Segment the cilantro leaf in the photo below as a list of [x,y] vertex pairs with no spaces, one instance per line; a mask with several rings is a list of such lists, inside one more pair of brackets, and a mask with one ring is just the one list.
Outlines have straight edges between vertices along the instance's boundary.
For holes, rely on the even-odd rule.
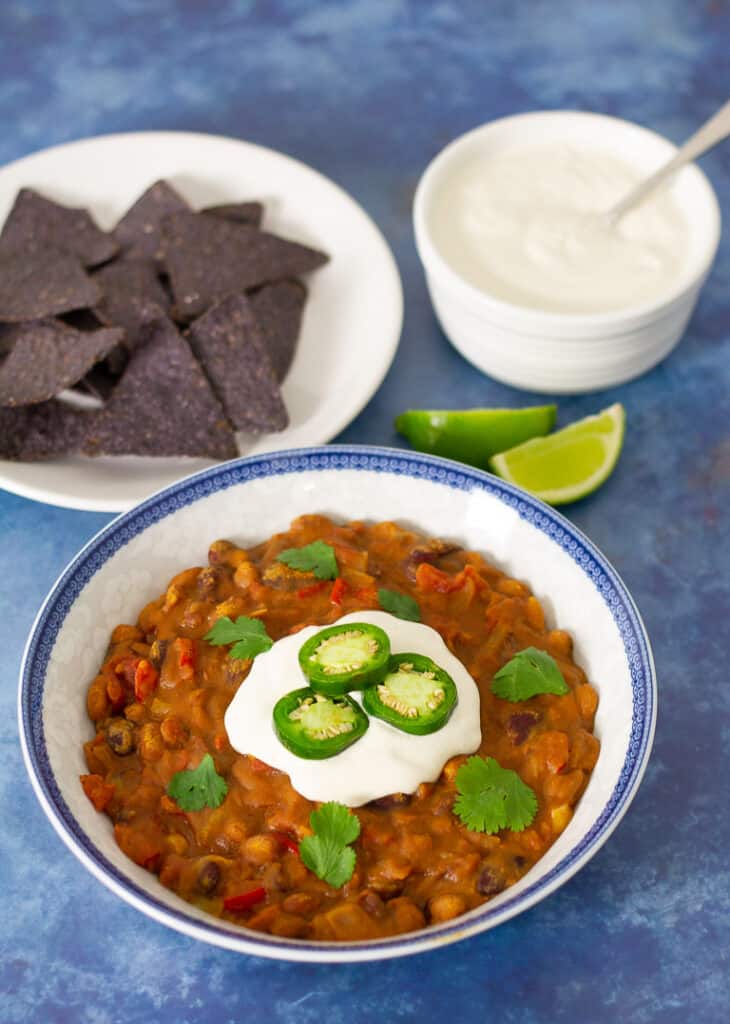
[[339,888],[352,878],[356,859],[355,851],[348,845],[356,840],[360,832],[360,822],[355,814],[342,804],[333,801],[324,804],[318,809],[312,812],[309,822],[315,834],[304,838],[299,845],[300,856],[302,861],[315,875],[335,888]]
[[492,692],[497,696],[512,702],[519,702],[540,694],[564,695],[569,692],[569,688],[562,675],[556,661],[547,653],[534,647],[528,647],[516,655],[494,675],[491,685]]
[[217,808],[223,801],[228,791],[227,783],[216,771],[214,761],[210,754],[206,754],[196,769],[179,771],[174,774],[167,788],[167,794],[185,811],[196,811],[206,807]]
[[399,592],[383,588],[379,588],[377,592],[380,605],[382,609],[406,621],[421,622],[420,608],[417,601],[410,596]]
[[276,560],[283,563],[296,570],[313,572],[316,578],[325,580],[338,578],[339,573],[333,546],[323,541],[317,540],[301,548],[290,548],[283,551],[278,555]]
[[469,830],[491,834],[506,828],[516,832],[524,830],[534,819],[537,809],[537,799],[533,790],[524,783],[515,771],[502,768],[495,759],[472,756],[458,770],[455,778],[458,796],[453,808],[454,812]]
[[234,644],[230,652],[231,657],[237,659],[251,659],[273,647],[273,641],[268,635],[264,623],[259,620],[245,616],[238,616],[234,623],[228,616],[218,619],[212,628],[206,635],[204,639],[214,645],[221,645]]

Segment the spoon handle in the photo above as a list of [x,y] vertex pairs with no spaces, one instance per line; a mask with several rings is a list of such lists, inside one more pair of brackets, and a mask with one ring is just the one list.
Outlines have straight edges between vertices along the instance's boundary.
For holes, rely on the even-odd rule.
[[627,211],[639,203],[665,179],[681,166],[697,158],[730,135],[730,99],[682,145],[673,158],[663,165],[647,179],[641,183],[607,212],[606,216],[611,224],[615,224]]

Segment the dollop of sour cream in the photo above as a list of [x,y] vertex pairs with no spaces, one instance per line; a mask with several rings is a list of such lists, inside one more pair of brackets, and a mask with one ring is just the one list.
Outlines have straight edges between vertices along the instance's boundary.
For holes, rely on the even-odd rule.
[[[360,611],[342,617],[337,623],[362,622],[380,626],[389,636],[392,653],[420,653],[428,656],[450,674],[458,690],[458,702],[444,728],[425,736],[410,735],[372,716],[366,735],[339,754],[323,761],[299,758],[282,745],[273,727],[273,706],[284,694],[307,685],[298,662],[298,653],[303,643],[323,627],[313,626],[277,641],[269,651],[258,656],[227,710],[224,723],[231,744],[239,753],[252,755],[271,766],[287,773],[295,790],[310,801],[338,801],[352,808],[393,793],[413,793],[420,783],[436,781],[445,763],[453,756],[475,752],[481,742],[479,689],[465,667],[450,651],[439,634],[427,625],[405,621],[383,611]],[[359,692],[354,691],[349,695],[360,702]]]
[[611,226],[601,215],[624,196],[647,175],[602,149],[556,142],[513,148],[464,162],[450,177],[435,200],[432,215],[433,238],[442,255],[463,278],[492,297],[524,307],[558,313],[605,313],[649,302],[667,292],[682,273],[688,249],[688,226],[684,215],[669,192],[660,190]]

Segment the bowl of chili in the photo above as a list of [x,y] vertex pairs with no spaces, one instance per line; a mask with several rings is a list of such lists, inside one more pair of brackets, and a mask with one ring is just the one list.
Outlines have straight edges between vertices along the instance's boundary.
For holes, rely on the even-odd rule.
[[[21,668],[18,715],[24,758],[38,799],[60,838],[98,880],[145,914],[191,937],[237,951],[275,958],[318,962],[373,960],[416,953],[487,930],[535,904],[563,884],[596,853],[626,812],[643,776],[652,745],[656,714],[656,682],[649,640],[633,600],[615,570],[589,540],[559,513],[504,481],[444,459],[380,448],[333,445],[238,459],[183,479],[111,522],[78,553],[49,593],[30,633]],[[96,810],[110,793],[101,768],[89,774],[89,764],[109,764],[158,736],[160,716],[148,715],[160,670],[143,609],[165,607],[160,591],[172,577],[197,589],[184,606],[192,624],[212,579],[243,577],[255,557],[264,558],[266,538],[312,537],[313,523],[329,538],[376,537],[382,586],[412,577],[425,622],[438,625],[448,611],[455,630],[491,603],[529,609],[520,645],[506,627],[500,639],[503,663],[532,637],[562,665],[577,706],[588,700],[566,753],[559,755],[552,698],[543,694],[516,709],[507,703],[513,683],[504,664],[490,694],[482,692],[483,754],[517,758],[534,723],[542,716],[535,745],[548,768],[538,790],[541,820],[553,820],[553,833],[534,857],[527,856],[529,842],[540,845],[540,829],[525,830],[513,844],[510,831],[466,838],[450,825],[454,777],[491,771],[493,757],[449,760],[441,779],[404,809],[408,795],[354,809],[348,842],[370,874],[360,888],[349,882],[336,917],[302,909],[325,891],[301,881],[287,912],[280,910],[291,879],[304,876],[302,836],[277,827],[279,808],[269,813],[266,828],[248,836],[248,881],[238,889],[221,887],[221,875],[234,860],[229,845],[196,860],[195,898],[185,889],[186,861],[180,850],[147,848],[131,826],[135,797],[120,805],[115,824]],[[281,586],[287,574],[279,567],[266,583],[278,596],[279,636],[291,631],[295,593],[307,603],[309,625],[325,625],[376,600],[354,584],[361,569],[352,567],[333,582],[305,579],[295,592]],[[162,798],[170,815],[185,777],[209,772],[208,785],[252,786],[257,764],[231,750],[213,727],[208,750],[196,731],[197,769],[181,770]],[[372,849],[387,832],[381,821],[410,844],[408,876],[377,889]],[[108,687],[95,711],[92,679],[123,644],[120,705],[110,708]],[[178,635],[166,654],[180,680],[193,679],[199,640]],[[183,769],[187,729],[177,735],[170,724],[159,747]],[[432,818],[442,816],[441,837],[410,834],[419,807]],[[458,883],[433,887],[424,878],[438,873],[428,859],[438,856],[448,865],[439,875]],[[368,697],[374,722],[394,716],[373,690]],[[295,799],[285,774],[275,772],[265,785],[281,789],[290,805]],[[570,776],[582,776],[569,805],[549,795],[565,791]],[[495,865],[508,854],[513,876],[495,885]],[[228,547],[214,546],[206,569],[209,547],[220,535],[233,538]],[[369,931],[356,924],[369,916],[382,923]],[[413,576],[402,575],[404,550]],[[323,698],[346,704],[353,695]],[[229,679],[229,699],[241,679]],[[452,648],[468,642],[453,634]],[[393,551],[392,572],[383,551]],[[393,703],[385,682],[380,694]],[[467,880],[458,882],[457,860]],[[79,777],[99,779],[81,787]],[[423,535],[455,541],[423,541]],[[450,842],[455,860],[448,868]]]

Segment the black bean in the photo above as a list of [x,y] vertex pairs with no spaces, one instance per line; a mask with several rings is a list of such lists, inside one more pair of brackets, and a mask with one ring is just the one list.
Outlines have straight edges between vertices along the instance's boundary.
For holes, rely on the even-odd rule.
[[215,861],[209,860],[205,860],[200,867],[197,878],[197,887],[200,892],[207,895],[212,894],[216,889],[220,881],[221,875],[221,871],[219,866]]
[[169,640],[161,640],[155,639],[150,646],[149,657],[150,662],[155,668],[159,669],[164,661],[166,652],[169,645]]
[[213,542],[209,549],[208,560],[210,565],[215,565],[224,561],[229,552],[236,546],[229,541],[223,539]]
[[531,712],[525,711],[511,715],[506,726],[506,730],[514,746],[519,745],[525,742],[540,716],[537,712]]
[[505,886],[504,880],[491,867],[484,867],[481,871],[477,880],[476,887],[479,893],[485,896],[493,896],[504,890]]
[[385,907],[384,901],[375,891],[367,889],[358,898],[359,903],[365,911],[373,916],[378,917],[383,914]]
[[114,753],[120,756],[124,756],[133,752],[136,746],[134,725],[125,719],[119,718],[115,718],[110,721],[107,726],[105,731],[107,744]]
[[214,597],[217,587],[223,576],[221,569],[215,566],[209,566],[202,569],[196,580],[196,589],[199,595],[203,597]]

